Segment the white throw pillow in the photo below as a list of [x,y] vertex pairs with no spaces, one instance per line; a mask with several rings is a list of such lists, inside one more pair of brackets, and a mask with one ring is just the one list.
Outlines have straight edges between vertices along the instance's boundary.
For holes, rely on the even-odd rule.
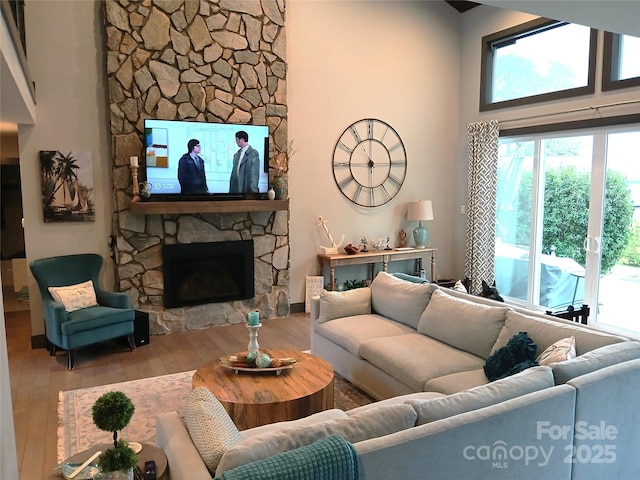
[[570,336],[572,337],[562,339],[549,346],[546,350],[541,353],[536,360],[541,365],[550,365],[558,362],[572,359],[576,357],[575,336]]
[[371,289],[367,287],[340,292],[323,290],[320,296],[320,303],[318,323],[322,323],[333,319],[356,315],[371,314]]
[[192,392],[186,406],[184,420],[193,443],[210,472],[214,473],[223,454],[233,445],[242,439],[241,435],[234,423],[222,405],[206,387],[195,387]]
[[93,283],[91,280],[75,285],[56,287],[47,287],[54,300],[59,303],[63,304],[67,312],[72,312],[76,310],[98,305]]

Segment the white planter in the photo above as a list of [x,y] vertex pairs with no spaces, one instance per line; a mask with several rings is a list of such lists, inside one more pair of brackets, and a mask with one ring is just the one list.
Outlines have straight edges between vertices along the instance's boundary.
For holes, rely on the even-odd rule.
[[134,480],[133,469],[129,469],[128,471],[123,471],[103,472],[99,478],[102,480]]

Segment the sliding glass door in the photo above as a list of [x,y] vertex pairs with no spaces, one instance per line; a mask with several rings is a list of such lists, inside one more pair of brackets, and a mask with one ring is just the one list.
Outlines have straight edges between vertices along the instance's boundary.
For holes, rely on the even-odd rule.
[[640,296],[640,154],[640,127],[624,131],[617,131],[547,134],[521,138],[502,138],[499,150],[496,259],[495,279],[499,291],[511,301],[554,311],[589,303],[591,309],[590,323],[599,322],[615,328],[640,331],[640,322],[623,313],[622,308],[633,295]]

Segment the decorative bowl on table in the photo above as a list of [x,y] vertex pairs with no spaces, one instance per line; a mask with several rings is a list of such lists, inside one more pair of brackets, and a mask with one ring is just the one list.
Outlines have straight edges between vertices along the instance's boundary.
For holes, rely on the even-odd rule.
[[294,357],[278,358],[271,358],[267,353],[258,351],[259,352],[240,352],[234,355],[222,358],[222,367],[235,370],[236,374],[241,371],[246,372],[275,372],[279,375],[283,369],[291,369],[296,362]]

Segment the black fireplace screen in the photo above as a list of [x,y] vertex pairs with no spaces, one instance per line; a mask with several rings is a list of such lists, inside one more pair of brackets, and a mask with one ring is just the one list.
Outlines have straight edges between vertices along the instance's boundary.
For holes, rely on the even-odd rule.
[[164,304],[166,308],[222,302],[252,298],[254,294],[254,257],[253,240],[178,244],[163,246],[164,278]]

